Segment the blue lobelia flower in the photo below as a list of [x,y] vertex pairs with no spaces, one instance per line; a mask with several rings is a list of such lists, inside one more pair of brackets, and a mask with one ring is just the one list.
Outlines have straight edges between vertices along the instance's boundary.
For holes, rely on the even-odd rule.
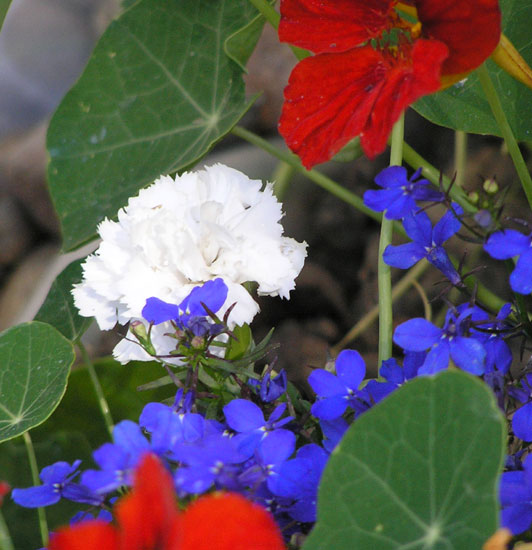
[[172,458],[183,464],[177,470],[174,477],[176,485],[181,494],[201,494],[210,488],[213,484],[218,488],[235,491],[239,491],[241,487],[238,477],[242,470],[241,465],[248,457],[240,453],[233,439],[221,434],[217,434],[206,437],[191,444],[178,443],[174,446]]
[[329,455],[325,450],[315,444],[308,444],[299,449],[295,458],[288,461],[281,465],[277,474],[269,485],[270,490],[277,496],[291,499],[293,503],[286,508],[286,512],[295,520],[301,522],[312,522],[316,520],[316,506],[318,487],[321,476],[327,462]]
[[185,299],[178,305],[168,303],[155,297],[148,298],[142,312],[143,318],[155,325],[172,320],[182,329],[188,329],[198,336],[204,336],[208,333],[213,335],[222,328],[207,321],[206,317],[208,313],[202,305],[203,302],[214,314],[222,307],[227,297],[228,289],[222,278],[218,278],[207,282],[200,287],[195,287]]
[[266,481],[268,488],[275,483],[275,479],[282,464],[289,459],[295,450],[296,438],[294,434],[287,430],[274,430],[262,443],[256,451],[253,459],[245,470],[239,477],[239,481],[244,485],[249,487],[253,490],[261,483]]
[[337,445],[349,427],[349,425],[345,419],[341,417],[339,417],[333,420],[321,420],[320,425],[324,438],[321,443],[323,447],[327,452],[331,453]]
[[149,403],[145,406],[139,419],[139,425],[151,434],[151,447],[158,454],[168,453],[177,442],[191,442],[203,437],[205,420],[201,415],[190,412],[194,397],[192,392],[184,394],[183,389],[179,389],[177,393],[172,407],[157,402]]
[[509,278],[511,288],[516,292],[522,294],[530,294],[532,291],[532,234],[525,235],[515,230],[509,229],[492,233],[484,245],[484,250],[495,259],[504,260],[519,256],[516,265]]
[[500,486],[500,500],[502,507],[502,525],[508,528],[515,536],[527,530],[532,525],[532,455],[528,455],[523,464],[523,470],[505,472],[502,474]]
[[453,203],[454,212],[450,210],[433,227],[429,218],[424,212],[411,213],[404,218],[403,225],[406,232],[413,242],[395,246],[389,244],[383,252],[383,261],[390,266],[405,269],[409,268],[424,257],[437,268],[455,285],[461,283],[461,278],[451,262],[447,253],[443,247],[443,243],[453,236],[461,228],[461,221],[456,217],[464,212],[458,204]]
[[149,442],[143,435],[139,426],[134,422],[126,420],[117,424],[113,430],[113,436],[114,444],[106,443],[92,453],[94,460],[101,469],[97,470],[88,470],[84,472],[81,478],[82,483],[98,494],[106,494],[122,486],[130,486],[132,482],[133,471],[143,454],[152,450]]
[[258,390],[259,397],[264,402],[270,402],[274,401],[286,391],[287,387],[287,375],[283,368],[276,377],[271,378],[272,373],[268,373],[263,377],[261,381],[253,379],[248,380],[248,384],[256,390]]
[[266,422],[262,410],[255,404],[250,401],[243,399],[234,399],[223,408],[227,424],[231,429],[239,433],[232,438],[237,445],[240,452],[247,456],[251,456],[264,439],[272,433],[291,421],[294,418],[290,416],[280,419],[287,407],[286,403],[282,403],[275,408]]
[[78,474],[78,470],[81,460],[77,460],[71,465],[66,462],[60,461],[44,468],[40,474],[40,478],[43,484],[39,486],[22,489],[13,489],[12,494],[12,498],[18,505],[30,508],[42,507],[57,503],[62,497],[75,502],[97,505],[101,504],[102,498],[92,492],[90,488],[82,484],[71,481]]
[[396,328],[393,339],[396,344],[406,350],[419,352],[430,349],[422,365],[418,371],[418,375],[430,375],[447,368],[451,357],[455,364],[462,369],[476,375],[480,375],[484,373],[486,352],[483,344],[474,338],[468,336],[469,319],[474,312],[473,308],[467,308],[460,313],[451,309],[447,314],[443,329],[422,318],[414,318],[403,323]]
[[378,190],[369,190],[364,193],[364,204],[375,211],[384,211],[386,219],[400,219],[418,209],[415,200],[438,202],[444,200],[444,194],[434,189],[427,179],[419,179],[422,169],[418,169],[409,180],[407,176],[407,170],[400,166],[391,166],[381,171],[376,177],[374,182],[384,189]]
[[313,415],[322,420],[333,420],[341,416],[349,406],[359,413],[368,408],[364,399],[360,400],[359,386],[364,378],[366,370],[365,362],[359,352],[354,350],[343,350],[338,356],[335,363],[336,375],[323,369],[315,369],[308,378],[308,382],[319,398],[312,406],[311,411]]

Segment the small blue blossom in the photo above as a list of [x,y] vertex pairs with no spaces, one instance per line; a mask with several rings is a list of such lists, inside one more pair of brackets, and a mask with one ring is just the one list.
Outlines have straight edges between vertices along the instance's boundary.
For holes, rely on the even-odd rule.
[[280,468],[277,475],[269,486],[271,491],[278,496],[292,499],[293,503],[284,510],[295,520],[302,522],[312,522],[316,520],[316,506],[318,485],[329,456],[327,452],[316,444],[308,444],[299,449],[295,458],[284,463]]
[[458,367],[472,374],[479,375],[484,373],[486,352],[481,342],[466,335],[469,324],[469,319],[473,313],[473,308],[467,308],[460,313],[449,309],[443,328],[439,328],[423,318],[414,318],[403,323],[396,328],[393,339],[395,343],[405,350],[419,352],[430,349],[423,363],[418,372],[419,375],[427,375],[434,374],[446,368],[451,358]]
[[427,179],[419,179],[422,169],[418,169],[409,180],[407,176],[407,170],[400,166],[390,166],[379,173],[375,179],[375,183],[384,189],[378,190],[369,190],[364,193],[364,204],[375,211],[384,211],[386,219],[400,219],[418,209],[415,200],[438,202],[444,200],[444,194],[434,189]]
[[528,529],[532,523],[532,455],[528,455],[523,464],[523,470],[505,472],[502,474],[500,486],[500,499],[502,507],[502,525],[508,528],[515,535],[522,533]]
[[388,245],[383,254],[383,259],[385,263],[393,267],[408,269],[424,257],[437,268],[455,285],[461,282],[460,276],[454,267],[442,245],[460,229],[461,221],[456,217],[464,212],[458,204],[453,203],[453,211],[446,212],[433,228],[429,217],[422,211],[410,214],[404,218],[403,225],[407,234],[412,240],[412,242],[396,246]]
[[509,229],[492,233],[484,245],[484,250],[492,257],[499,260],[504,260],[519,256],[515,268],[512,272],[509,279],[511,288],[515,292],[526,295],[532,293],[532,234],[525,235],[515,230]]
[[195,287],[185,299],[178,305],[168,303],[155,297],[148,298],[142,312],[142,316],[149,322],[155,325],[168,321],[174,321],[179,328],[191,330],[197,336],[204,336],[208,334],[216,334],[220,332],[222,326],[208,322],[207,317],[208,313],[201,304],[205,304],[214,314],[222,307],[227,297],[228,289],[222,278],[218,278],[207,282],[200,287]]
[[238,446],[239,451],[247,456],[251,456],[259,445],[269,434],[285,425],[294,418],[290,416],[280,419],[287,407],[286,403],[282,403],[275,408],[266,422],[262,410],[255,404],[250,401],[242,399],[234,399],[223,408],[227,424],[233,430],[239,433],[232,438]]
[[349,405],[359,413],[368,408],[358,389],[366,373],[365,363],[361,355],[356,350],[343,350],[338,356],[335,363],[336,375],[322,369],[315,369],[308,378],[308,382],[319,398],[313,405],[311,409],[312,414],[321,420],[333,420],[341,416]]
[[321,443],[323,447],[327,452],[331,453],[338,444],[349,427],[349,425],[345,419],[341,417],[331,420],[320,420],[320,425],[324,438]]
[[39,486],[22,489],[13,489],[12,494],[12,498],[18,505],[30,508],[34,508],[46,506],[58,503],[62,497],[75,502],[97,505],[101,503],[102,499],[91,491],[88,486],[71,481],[78,474],[78,470],[81,460],[77,460],[71,465],[66,462],[61,461],[46,467],[40,472],[40,478],[43,484]]
[[287,376],[285,371],[281,370],[278,375],[272,378],[272,373],[268,373],[263,377],[261,381],[253,379],[248,380],[248,384],[256,390],[258,390],[258,393],[261,400],[266,403],[275,401],[278,398],[287,390]]
[[119,423],[114,427],[113,434],[114,444],[106,443],[92,453],[94,460],[102,470],[87,470],[82,474],[81,482],[95,492],[99,494],[106,494],[122,486],[131,486],[133,471],[143,454],[153,450],[137,424],[131,421],[126,420]]

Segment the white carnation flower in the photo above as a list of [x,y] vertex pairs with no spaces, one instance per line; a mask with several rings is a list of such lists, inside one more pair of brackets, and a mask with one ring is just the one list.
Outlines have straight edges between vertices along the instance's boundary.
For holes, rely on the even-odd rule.
[[[83,266],[83,281],[72,290],[74,301],[82,316],[94,317],[102,330],[109,330],[117,323],[124,324],[134,320],[143,321],[141,313],[148,297],[155,297],[170,303],[179,304],[195,287],[218,277],[223,279],[228,288],[228,297],[218,314],[221,318],[232,304],[237,303],[229,317],[229,326],[248,324],[260,309],[242,284],[251,281],[258,283],[258,294],[288,298],[306,257],[306,244],[283,236],[281,204],[275,199],[270,183],[262,190],[260,180],[251,180],[243,173],[223,165],[218,164],[197,172],[189,172],[175,178],[164,176],[129,200],[127,207],[118,211],[118,222],[105,220],[97,227],[102,241],[97,251],[87,258]],[[151,359],[137,343],[124,340],[115,347],[114,355],[121,362]],[[175,340],[164,334],[172,329],[168,322],[152,328],[152,340],[159,354],[166,355],[175,347]]]

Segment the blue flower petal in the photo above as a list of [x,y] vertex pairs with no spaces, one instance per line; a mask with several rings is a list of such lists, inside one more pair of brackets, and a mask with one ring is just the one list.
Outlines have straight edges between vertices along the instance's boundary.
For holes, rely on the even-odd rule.
[[429,351],[422,366],[418,369],[418,375],[432,375],[445,369],[448,367],[450,354],[448,342],[446,341],[441,341]]
[[379,212],[386,210],[386,209],[403,195],[402,189],[383,189],[381,190],[369,190],[364,193],[363,198],[364,203],[367,207]]
[[421,352],[427,349],[437,342],[441,337],[443,331],[428,321],[422,318],[413,318],[397,326],[393,338],[394,342],[405,350]]
[[342,350],[335,361],[335,366],[338,377],[344,385],[353,390],[357,390],[365,375],[366,371],[366,366],[364,360],[358,351],[354,350]]
[[412,212],[412,211],[417,210],[417,205],[415,201],[408,195],[402,194],[394,201],[388,207],[385,212],[385,217],[388,219],[397,220],[403,218]]
[[13,499],[18,505],[29,508],[36,508],[51,505],[57,503],[61,498],[60,492],[58,490],[54,489],[52,485],[42,485],[40,486],[23,489],[13,489],[11,494]]
[[455,285],[459,283],[461,279],[444,248],[440,246],[432,247],[426,257],[429,262],[437,268]]
[[520,503],[531,501],[530,489],[527,487],[525,479],[525,473],[522,471],[510,471],[502,473],[499,490],[499,499],[502,507],[505,507]]
[[394,165],[386,168],[381,171],[374,179],[375,183],[381,187],[386,188],[393,188],[410,185],[407,177],[407,169],[401,166]]
[[515,436],[527,442],[532,441],[532,402],[517,409],[512,419],[512,426]]
[[329,397],[347,395],[347,391],[345,385],[340,381],[338,377],[331,373],[322,369],[316,369],[308,376],[308,382],[316,394],[322,397]]
[[478,341],[472,338],[461,337],[459,336],[452,339],[449,344],[451,357],[458,367],[474,375],[480,375],[484,373],[485,368],[484,361],[485,363],[486,352],[484,346]]
[[234,399],[223,408],[227,424],[234,430],[238,432],[249,432],[257,429],[265,425],[266,422],[263,414],[260,408],[255,404],[250,401],[243,399]]
[[511,288],[516,292],[526,295],[532,293],[532,248],[528,248],[519,258],[517,262],[514,270],[511,274],[509,279]]
[[284,462],[294,453],[296,438],[293,432],[283,429],[279,429],[269,433],[261,442],[257,449],[257,453],[264,465],[278,465]]
[[135,457],[141,453],[150,450],[150,444],[142,433],[139,425],[134,422],[128,420],[124,420],[115,425],[113,432],[113,439],[116,445]]
[[181,303],[179,307],[182,311],[195,316],[205,316],[207,313],[201,303],[202,301],[214,314],[224,305],[228,292],[228,288],[221,277],[213,280],[208,281],[199,287],[195,287],[185,299]]
[[530,237],[512,229],[509,229],[497,232],[492,234],[484,245],[484,250],[493,258],[502,260],[509,259],[522,253],[530,246]]
[[432,240],[437,246],[441,246],[444,242],[453,236],[460,229],[462,224],[459,218],[457,218],[455,214],[459,215],[464,211],[454,203],[453,203],[454,212],[450,210],[446,212],[434,227],[432,235]]
[[146,304],[142,310],[142,317],[150,323],[157,325],[166,321],[177,319],[179,316],[179,306],[165,302],[155,297],[151,297],[146,300]]
[[42,469],[39,476],[42,482],[46,484],[61,483],[65,481],[68,476],[75,472],[81,463],[81,460],[77,460],[71,466],[68,462],[60,461],[55,463]]
[[432,225],[426,213],[420,210],[419,212],[410,214],[404,218],[403,223],[404,228],[408,236],[415,242],[423,246],[431,247],[432,243]]
[[503,509],[501,513],[501,520],[502,526],[506,527],[515,535],[520,534],[528,529],[532,523],[532,503],[522,503]]
[[347,407],[347,401],[344,397],[339,396],[335,397],[331,397],[316,401],[311,408],[311,413],[316,417],[323,420],[334,420],[342,415]]
[[393,245],[388,245],[384,251],[383,256],[383,260],[386,264],[396,268],[405,269],[410,267],[426,256],[427,253],[424,247],[416,242],[413,242],[395,246]]

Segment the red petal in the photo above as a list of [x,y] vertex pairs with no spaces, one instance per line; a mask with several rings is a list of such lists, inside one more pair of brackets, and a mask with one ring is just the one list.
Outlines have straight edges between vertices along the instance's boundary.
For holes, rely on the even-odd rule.
[[321,54],[304,59],[294,68],[285,91],[285,101],[279,125],[279,130],[292,150],[299,155],[304,166],[309,168],[318,163],[327,161],[350,140],[359,134],[365,126],[370,113],[384,83],[384,78],[388,69],[382,54],[369,46],[334,54]]
[[491,53],[499,43],[501,28],[501,18],[498,0],[417,0],[416,5],[423,35],[443,42],[449,47],[449,56],[443,65],[442,74],[453,74],[471,71],[482,63]]
[[135,478],[132,492],[121,500],[116,507],[116,515],[121,531],[121,550],[143,550],[147,548],[160,548],[164,550],[172,550],[177,549],[176,543],[172,542],[179,524],[179,516],[177,511],[173,481],[171,476],[166,470],[157,457],[148,453],[142,460],[135,473]]
[[51,536],[50,542],[48,546],[49,550],[119,550],[118,536],[114,528],[108,523],[98,520],[93,520],[80,523],[76,525],[59,530]]
[[284,550],[285,546],[278,526],[269,512],[259,505],[249,501],[239,494],[229,493],[215,493],[210,495],[202,497],[188,507],[183,516],[182,529],[182,543],[179,550]]
[[317,53],[334,52],[342,52],[357,46],[370,39],[378,36],[387,25],[387,17],[396,0],[282,0],[280,9],[281,13],[281,21],[279,27],[279,36],[281,41],[290,43]]
[[385,149],[387,140],[393,126],[405,108],[422,96],[437,91],[440,85],[441,66],[447,56],[447,47],[440,41],[419,39],[415,43],[411,52],[411,58],[399,64],[394,60],[390,66],[385,78],[385,82],[374,105],[370,116],[364,129],[361,134],[361,144],[366,155],[371,159]]

